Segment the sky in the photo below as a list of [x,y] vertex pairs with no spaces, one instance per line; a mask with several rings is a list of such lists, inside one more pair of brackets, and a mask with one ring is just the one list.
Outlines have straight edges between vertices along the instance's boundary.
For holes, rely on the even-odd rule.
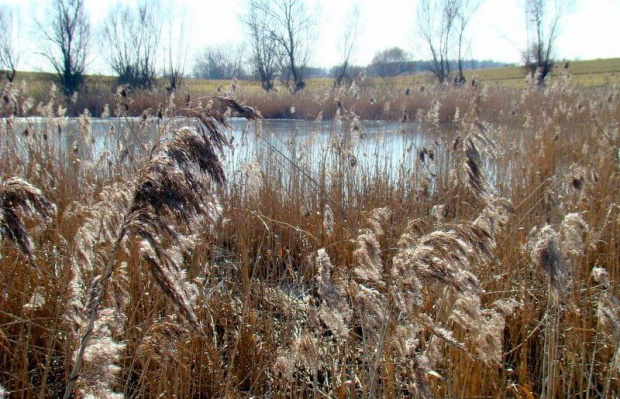
[[[329,67],[339,63],[338,38],[342,36],[344,22],[355,4],[359,7],[361,18],[357,49],[353,59],[353,64],[364,65],[370,63],[375,53],[383,49],[398,46],[410,53],[413,59],[426,59],[426,54],[422,50],[416,37],[415,20],[417,0],[307,0],[317,2],[320,10],[318,33],[311,66]],[[588,59],[620,57],[620,0],[575,0],[572,8],[562,21],[560,35],[557,41],[556,57],[560,59]],[[471,58],[516,63],[521,61],[520,50],[524,47],[526,39],[524,9],[524,0],[485,0],[473,18],[468,33],[470,41],[469,54]],[[244,38],[244,32],[238,18],[244,11],[245,0],[165,0],[173,2],[175,11],[185,11],[192,34],[188,64],[190,72],[195,55],[203,48],[210,45],[240,43]],[[27,70],[49,70],[42,57],[29,54],[39,51],[31,37],[35,30],[32,15],[41,11],[46,0],[0,0],[0,4],[7,4],[17,7],[20,22],[19,27],[20,44],[24,53],[20,67]],[[136,3],[131,0],[84,0],[95,32],[111,6],[118,1],[125,3]],[[92,56],[89,65],[92,73],[109,73],[103,59]],[[102,54],[101,43],[93,40],[92,55]]]

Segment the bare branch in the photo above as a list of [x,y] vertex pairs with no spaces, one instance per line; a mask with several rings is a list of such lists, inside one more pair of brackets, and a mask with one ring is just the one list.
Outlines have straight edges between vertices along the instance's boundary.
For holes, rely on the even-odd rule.
[[[312,52],[313,39],[318,22],[319,9],[308,9],[304,0],[280,0],[276,1],[258,0],[249,0],[249,14],[245,19],[246,25],[250,25],[253,47],[256,43],[255,33],[258,33],[259,44],[268,46],[270,52],[273,50],[272,59],[280,61],[286,76],[293,79],[291,91],[296,92],[302,90],[305,86],[306,69]],[[258,16],[262,19],[258,21],[251,16]],[[254,29],[251,25],[255,25]]]
[[572,0],[527,0],[525,9],[527,32],[527,47],[522,53],[525,66],[534,77],[538,86],[543,86],[545,79],[551,71],[554,65],[553,56],[554,48],[558,38],[561,19],[568,11],[572,4]]
[[270,33],[271,19],[271,15],[269,11],[269,2],[262,0],[248,0],[248,13],[241,18],[247,30],[252,53],[251,58],[251,64],[256,74],[260,78],[262,87],[266,91],[273,89],[273,81],[276,69],[280,62],[280,56],[278,53],[278,47],[276,42]]
[[164,75],[168,81],[168,89],[174,91],[181,83],[185,73],[185,69],[189,47],[189,39],[191,35],[191,28],[187,22],[187,10],[178,6],[174,3],[170,1],[168,9],[165,14],[167,18],[165,29],[166,33],[165,38]]
[[418,4],[417,17],[418,34],[430,58],[427,69],[434,74],[440,84],[446,82],[450,76],[452,64],[456,59],[459,70],[454,82],[460,84],[465,81],[463,66],[465,33],[471,19],[479,7],[481,0],[422,0]]
[[19,46],[17,46],[14,36],[16,26],[15,22],[15,17],[13,8],[4,5],[0,7],[0,32],[3,32],[0,36],[0,76],[4,76],[10,83],[14,80],[16,73],[16,69],[19,62]]
[[84,7],[84,0],[51,0],[48,7],[46,20],[36,22],[42,39],[41,44],[41,53],[50,63],[57,73],[60,86],[66,96],[72,96],[84,83],[84,76],[90,41],[90,23]]
[[351,60],[357,49],[357,42],[359,30],[360,18],[360,11],[358,6],[354,5],[349,13],[343,29],[341,40],[339,43],[339,51],[341,55],[342,62],[337,71],[334,86],[339,86],[345,78],[351,80],[347,73]]
[[244,69],[245,61],[245,46],[242,44],[237,45],[229,44],[222,44],[224,45],[210,46],[202,50],[196,60],[194,68],[194,76],[198,78],[209,79],[226,79],[239,78],[247,75]]
[[103,24],[103,38],[108,50],[108,61],[110,68],[118,75],[118,84],[127,84],[133,87],[142,88],[150,88],[154,83],[156,75],[156,65],[162,32],[162,24],[159,1],[143,1],[135,7],[118,2],[110,11]]

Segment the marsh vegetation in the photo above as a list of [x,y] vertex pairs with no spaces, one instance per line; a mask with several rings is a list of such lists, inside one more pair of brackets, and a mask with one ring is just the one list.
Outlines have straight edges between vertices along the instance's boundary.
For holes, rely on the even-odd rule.
[[[4,86],[0,128],[0,388],[14,397],[57,397],[74,390],[75,395],[145,397],[318,397],[479,396],[614,397],[620,393],[620,312],[618,284],[620,277],[620,99],[615,85],[587,89],[573,85],[568,73],[541,89],[533,78],[522,89],[479,85],[411,87],[408,91],[365,88],[363,80],[337,89],[307,90],[292,99],[290,92],[270,92],[251,109],[238,101],[239,91],[227,86],[217,97],[167,98],[159,109],[143,108],[138,118],[129,118],[140,102],[122,89],[101,111],[105,119],[93,120],[87,112],[69,121],[65,101],[53,88],[39,104],[11,83]],[[259,117],[277,103],[287,103],[288,118],[304,110],[304,131],[274,132],[275,123]],[[362,119],[392,119],[388,134]]]

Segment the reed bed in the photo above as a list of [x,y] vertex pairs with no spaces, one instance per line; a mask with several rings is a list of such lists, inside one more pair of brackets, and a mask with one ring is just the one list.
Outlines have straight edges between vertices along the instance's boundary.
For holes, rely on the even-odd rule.
[[[299,94],[266,93],[258,100],[237,87],[223,88],[215,97],[177,94],[145,108],[131,92],[120,87],[100,111],[106,119],[107,133],[98,132],[92,111],[82,110],[76,123],[67,122],[67,105],[52,88],[43,101],[32,100],[23,88],[5,86],[0,111],[0,393],[13,397],[492,397],[616,397],[620,395],[620,98],[616,86],[593,89],[576,88],[568,75],[542,89],[526,84],[524,89],[479,86],[377,89],[360,80],[347,87]],[[263,116],[283,111],[289,116],[330,121],[328,134],[291,132],[286,142],[277,142]],[[364,131],[362,119],[399,120],[403,145],[395,155],[387,137]],[[241,134],[233,135],[226,121],[232,115],[250,119]],[[417,141],[421,129],[428,141]]]

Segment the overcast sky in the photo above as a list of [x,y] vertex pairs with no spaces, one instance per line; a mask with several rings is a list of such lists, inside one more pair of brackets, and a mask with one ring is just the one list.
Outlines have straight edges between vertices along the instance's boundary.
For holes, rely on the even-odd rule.
[[[354,64],[367,65],[376,52],[389,47],[398,46],[411,53],[414,59],[425,58],[416,45],[414,20],[417,0],[319,0],[319,7],[321,11],[318,38],[311,65],[328,67],[338,63],[338,42],[346,17],[354,4],[358,4],[361,15],[361,29]],[[557,44],[556,57],[570,59],[586,59],[620,57],[620,0],[576,0],[571,12],[563,19],[560,37]],[[473,19],[468,35],[471,39],[471,58],[519,63],[520,59],[519,49],[524,46],[525,36],[524,0],[486,0]],[[243,40],[243,28],[239,22],[239,15],[244,12],[245,0],[164,0],[173,2],[177,10],[185,10],[189,17],[191,29],[191,47],[188,65],[191,72],[193,57],[199,49],[212,44],[235,43]],[[22,46],[27,54],[37,48],[30,38],[34,30],[31,15],[41,10],[45,0],[0,0],[0,4],[11,4],[19,9]],[[111,7],[117,0],[85,0],[94,32]],[[21,69],[47,69],[40,57],[23,55]],[[91,61],[91,72],[109,72],[102,61],[95,58]],[[101,54],[102,50],[97,40],[93,40],[93,54]],[[130,0],[119,0],[126,3],[135,2]]]

